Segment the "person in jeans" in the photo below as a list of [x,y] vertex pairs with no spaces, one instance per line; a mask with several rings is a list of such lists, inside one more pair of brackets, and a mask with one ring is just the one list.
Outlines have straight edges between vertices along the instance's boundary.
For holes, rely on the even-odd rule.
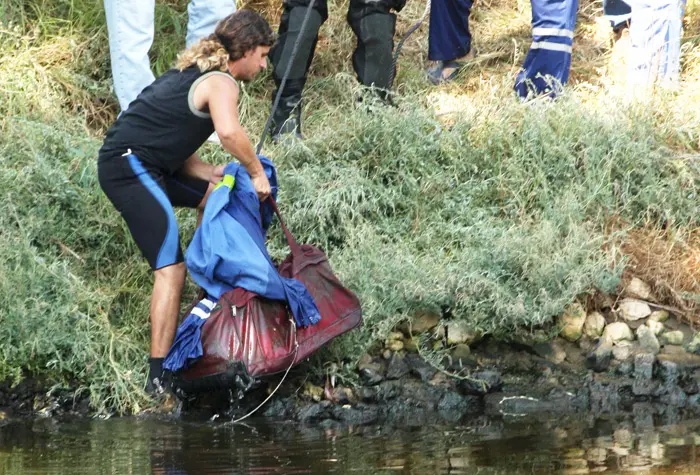
[[154,272],[154,282],[150,308],[151,334],[150,367],[146,390],[153,394],[162,394],[168,388],[162,374],[162,364],[174,338],[186,272],[173,206],[196,208],[201,212],[214,185],[222,178],[224,167],[211,165],[200,160],[196,152],[213,132],[217,132],[223,147],[240,161],[251,177],[253,186],[261,201],[270,194],[270,186],[262,165],[240,123],[238,114],[239,80],[252,80],[267,64],[267,56],[275,37],[268,23],[255,12],[244,10],[228,16],[219,22],[214,33],[196,43],[179,55],[176,68],[166,72],[143,90],[109,129],[99,153],[98,174],[100,186],[124,219],[138,247]]
[[[148,54],[154,39],[155,0],[104,0],[108,32],[112,73],[115,93],[122,111],[126,110],[130,104],[144,88],[153,82],[155,78],[151,70]],[[186,46],[189,47],[198,40],[211,34],[219,20],[234,12],[236,8],[235,0],[191,0],[188,5],[188,22],[186,40]]]

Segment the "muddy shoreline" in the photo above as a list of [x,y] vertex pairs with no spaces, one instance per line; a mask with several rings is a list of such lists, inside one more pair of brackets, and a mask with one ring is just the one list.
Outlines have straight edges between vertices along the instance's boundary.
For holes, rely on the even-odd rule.
[[[638,350],[623,361],[611,359],[604,371],[591,370],[596,341],[571,343],[557,337],[553,341],[538,343],[508,343],[485,339],[473,344],[468,354],[448,359],[440,370],[425,361],[418,353],[402,349],[365,357],[358,366],[357,377],[361,384],[353,387],[331,386],[329,377],[322,381],[310,381],[308,369],[302,364],[291,373],[278,392],[255,415],[324,426],[386,424],[415,426],[435,422],[452,423],[484,417],[488,418],[613,417],[631,417],[652,424],[673,424],[685,419],[700,416],[700,356],[686,351],[680,345],[664,345],[656,355]],[[78,394],[69,389],[57,389],[48,382],[29,377],[13,387],[8,380],[0,385],[0,424],[18,418],[53,418],[92,417],[88,393]],[[230,392],[207,393],[180,404],[175,411],[149,413],[160,417],[178,417],[202,420],[229,420],[246,414],[264,400],[280,379],[271,378],[259,388],[239,400]],[[447,374],[469,374],[469,379],[452,377]]]

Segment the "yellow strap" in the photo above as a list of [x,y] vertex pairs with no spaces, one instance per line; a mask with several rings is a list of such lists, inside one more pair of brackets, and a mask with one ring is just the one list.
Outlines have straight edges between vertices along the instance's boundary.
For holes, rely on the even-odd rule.
[[233,175],[225,175],[222,180],[219,181],[216,185],[214,189],[215,190],[216,190],[222,186],[225,186],[229,188],[229,189],[233,189],[235,183],[235,179]]

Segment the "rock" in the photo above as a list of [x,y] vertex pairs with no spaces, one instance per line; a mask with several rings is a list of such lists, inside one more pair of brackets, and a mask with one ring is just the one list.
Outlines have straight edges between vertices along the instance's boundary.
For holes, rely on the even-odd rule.
[[603,372],[608,368],[612,359],[612,344],[607,340],[601,339],[593,350],[587,355],[585,364],[587,368],[597,372]]
[[633,371],[633,363],[630,361],[624,361],[620,363],[616,369],[616,371],[620,374],[624,376],[629,376]]
[[653,367],[656,360],[656,356],[652,354],[648,353],[643,353],[635,356],[634,363],[634,373],[635,379],[642,380],[651,380],[653,376]]
[[404,342],[399,340],[391,340],[387,342],[387,349],[392,351],[395,352],[400,351],[404,349]]
[[627,285],[624,290],[624,294],[626,297],[637,298],[645,300],[648,300],[651,295],[651,290],[650,286],[639,278],[634,277]]
[[675,331],[668,331],[661,334],[660,339],[661,344],[666,345],[683,345],[684,336],[682,331],[677,330]]
[[583,331],[586,336],[592,339],[598,338],[602,335],[606,322],[602,314],[598,312],[591,312],[586,318]]
[[685,348],[688,352],[696,354],[700,354],[700,333],[696,333],[693,338],[685,347]]
[[700,356],[691,353],[683,352],[684,353],[660,354],[657,357],[659,361],[671,361],[677,364],[682,372],[692,371],[700,368]]
[[452,350],[451,355],[454,360],[458,360],[465,359],[469,357],[471,353],[470,347],[467,345],[462,343],[456,345]]
[[499,372],[488,370],[473,373],[470,378],[460,381],[459,386],[462,391],[466,394],[473,395],[481,395],[492,392],[498,391],[502,386],[502,380]]
[[642,326],[637,329],[636,334],[641,350],[647,353],[651,353],[655,355],[659,353],[660,348],[660,344],[656,336],[650,328],[646,326]]
[[653,335],[659,336],[665,329],[663,323],[657,321],[653,321],[649,319],[648,319],[646,323],[646,326],[655,334]]
[[560,364],[565,360],[567,355],[560,345],[553,341],[548,341],[550,342],[537,343],[531,346],[534,352],[539,356],[555,364]]
[[647,317],[652,313],[648,303],[637,300],[627,298],[622,300],[619,304],[618,308],[624,320],[631,321],[636,321]]
[[413,334],[420,334],[429,331],[437,326],[441,318],[439,314],[430,312],[419,312],[413,319],[410,323],[410,329]]
[[405,357],[397,353],[395,353],[390,361],[387,369],[386,378],[389,379],[399,379],[406,375],[411,371],[408,365],[405,361]]
[[417,342],[415,338],[407,338],[404,342],[404,349],[408,352],[413,353],[417,353],[418,351],[418,346]]
[[678,345],[667,345],[663,346],[660,353],[663,354],[686,354],[686,351],[682,346]]
[[366,355],[369,358],[362,357],[358,363],[358,369],[361,376],[366,384],[373,385],[380,383],[384,380],[384,366],[378,362],[373,362],[372,358]]
[[651,315],[650,314],[648,321],[654,321],[662,323],[669,319],[669,312],[668,312],[664,310],[659,310],[652,312]]
[[613,346],[612,351],[613,356],[616,360],[621,361],[626,361],[631,356],[632,352],[632,345],[630,341],[622,340]]
[[392,351],[389,349],[385,349],[382,354],[382,357],[386,360],[387,360],[391,359],[392,355]]
[[659,375],[667,385],[677,385],[679,378],[679,366],[676,362],[668,360],[659,360]]
[[322,402],[313,404],[301,409],[299,412],[299,420],[305,423],[308,423],[320,420],[325,418],[327,410],[330,408],[332,403],[329,401],[322,401]]
[[304,391],[303,391],[302,395],[314,401],[319,402],[323,398],[324,392],[323,388],[319,387],[307,382],[304,387]]
[[420,377],[423,382],[429,382],[437,372],[437,370],[424,361],[419,355],[414,354],[410,354],[406,356],[405,361],[408,365],[412,373]]
[[615,322],[607,325],[604,330],[603,334],[602,339],[607,341],[611,343],[615,343],[622,340],[627,340],[632,341],[634,338],[632,332],[627,324],[623,322]]
[[586,321],[586,313],[580,303],[575,303],[567,307],[560,319],[562,325],[561,336],[566,339],[573,342],[577,341],[583,335],[583,328]]
[[480,339],[480,335],[479,334],[471,330],[467,322],[461,321],[453,321],[446,324],[447,340],[447,345],[454,345],[462,343],[469,345],[471,345]]
[[390,332],[387,338],[387,342],[394,341],[403,341],[404,337],[403,333],[399,332]]

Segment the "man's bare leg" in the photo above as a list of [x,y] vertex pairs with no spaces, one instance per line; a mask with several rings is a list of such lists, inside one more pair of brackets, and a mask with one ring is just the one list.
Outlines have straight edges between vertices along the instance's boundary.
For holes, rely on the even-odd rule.
[[180,301],[184,285],[186,273],[186,267],[184,263],[178,263],[154,271],[155,277],[150,309],[151,329],[151,358],[164,358],[171,347],[176,331],[177,323],[180,307]]

